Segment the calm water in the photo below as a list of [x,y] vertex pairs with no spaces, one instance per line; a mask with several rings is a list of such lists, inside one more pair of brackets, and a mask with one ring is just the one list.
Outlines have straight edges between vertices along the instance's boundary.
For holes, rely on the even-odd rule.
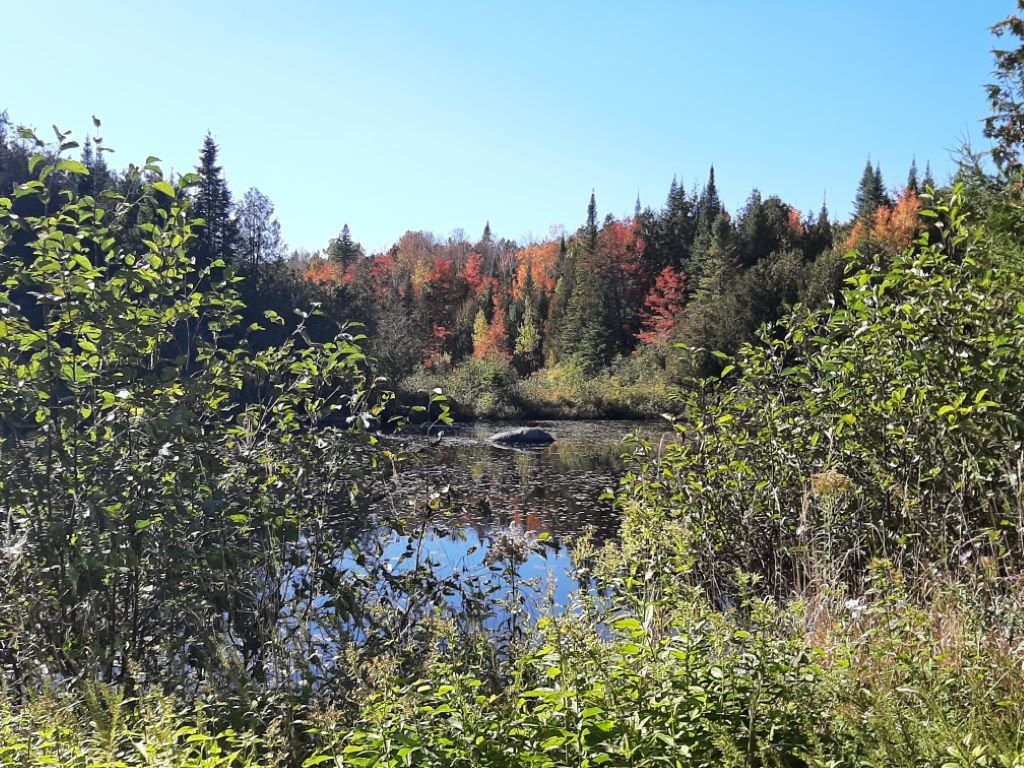
[[[569,541],[586,527],[592,527],[597,541],[616,536],[619,522],[611,501],[600,499],[604,492],[614,490],[625,469],[624,456],[634,449],[624,438],[638,430],[652,442],[671,437],[667,423],[541,421],[530,423],[552,432],[557,441],[549,446],[519,449],[497,446],[487,441],[490,435],[511,425],[479,423],[450,430],[436,443],[432,437],[396,437],[413,455],[400,471],[398,492],[387,504],[413,505],[438,489],[450,485],[455,502],[448,511],[438,513],[444,533],[435,530],[418,537],[416,545],[436,563],[435,569],[454,574],[487,571],[494,563],[494,555],[512,548],[525,556],[517,569],[517,578],[525,582],[534,613],[537,601],[551,586],[557,603],[564,604],[575,585]],[[386,545],[386,551],[396,557],[410,545],[407,539],[396,539]]]

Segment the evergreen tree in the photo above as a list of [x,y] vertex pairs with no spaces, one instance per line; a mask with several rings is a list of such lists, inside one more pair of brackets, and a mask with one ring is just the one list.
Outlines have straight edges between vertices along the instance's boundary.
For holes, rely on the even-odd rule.
[[869,158],[866,164],[854,201],[855,216],[857,220],[870,224],[878,207],[886,203],[886,196],[879,164],[872,166]]
[[673,177],[665,207],[654,223],[652,235],[648,244],[651,252],[648,258],[655,274],[668,265],[680,268],[688,264],[696,231],[695,204],[686,194],[684,186]]
[[197,169],[198,184],[194,194],[194,211],[203,221],[193,245],[193,255],[199,267],[205,268],[218,259],[228,263],[232,261],[237,239],[237,227],[232,215],[233,209],[230,191],[221,169],[217,163],[219,147],[208,133],[204,140]]
[[930,165],[930,161],[926,162],[926,167],[923,182],[923,188],[927,190],[936,188],[935,181],[933,177]]
[[351,237],[350,226],[346,222],[338,236],[331,241],[327,249],[328,258],[346,268],[363,256],[363,248]]
[[78,191],[80,195],[89,195],[95,197],[111,186],[112,178],[101,151],[97,151],[91,138],[87,137],[84,143],[81,156],[81,161],[89,170],[89,174],[77,176]]
[[753,267],[781,246],[784,231],[788,224],[788,207],[775,196],[763,201],[760,192],[756,187],[751,193],[741,214],[738,226],[742,245],[739,255],[739,265],[745,267]]
[[880,168],[880,164],[876,162],[874,172],[873,189],[873,193],[879,202],[879,206],[884,205],[891,206],[893,202],[887,193]]
[[910,192],[916,195],[919,191],[918,175],[916,163],[916,158],[913,159],[908,173],[908,177],[906,185],[906,189]]
[[803,245],[804,257],[809,260],[813,260],[833,247],[834,235],[826,202],[823,200],[821,208],[815,220],[806,229]]
[[723,209],[716,184],[713,164],[710,169],[708,181],[701,194],[698,204],[698,211],[697,230],[698,236],[703,231],[710,234],[714,223]]
[[595,195],[592,189],[587,211],[587,219],[585,229],[586,249],[591,253],[595,253],[597,248],[598,229],[597,220],[597,211]]

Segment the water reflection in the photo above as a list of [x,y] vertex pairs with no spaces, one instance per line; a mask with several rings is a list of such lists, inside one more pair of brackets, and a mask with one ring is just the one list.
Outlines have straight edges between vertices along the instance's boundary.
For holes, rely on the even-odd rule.
[[[620,422],[538,422],[557,437],[555,444],[538,448],[517,449],[489,444],[487,437],[508,425],[479,424],[452,430],[435,445],[431,438],[399,437],[414,456],[402,468],[396,495],[387,502],[414,506],[438,488],[449,486],[457,491],[447,519],[438,520],[439,527],[423,535],[421,544],[444,574],[479,572],[495,566],[487,559],[497,543],[522,547],[523,560],[516,564],[516,578],[528,584],[531,613],[536,613],[544,596],[550,592],[558,604],[564,605],[575,585],[568,542],[588,527],[598,543],[616,535],[619,521],[611,502],[601,496],[615,488],[624,470],[623,454],[632,450],[623,438],[638,430],[651,440],[669,431],[667,425]],[[397,540],[386,545],[397,556],[408,545]]]

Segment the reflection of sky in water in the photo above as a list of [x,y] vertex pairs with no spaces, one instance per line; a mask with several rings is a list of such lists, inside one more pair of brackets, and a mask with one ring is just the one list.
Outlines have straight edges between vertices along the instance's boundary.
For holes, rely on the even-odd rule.
[[[638,428],[653,442],[670,433],[669,425],[622,422],[536,422],[558,438],[551,446],[521,450],[500,447],[487,443],[487,437],[509,425],[477,424],[450,432],[435,446],[431,438],[409,437],[400,438],[415,455],[401,467],[399,489],[394,502],[401,505],[423,499],[439,486],[448,485],[456,492],[457,510],[446,522],[451,528],[461,531],[462,537],[428,534],[422,544],[446,573],[486,571],[486,552],[495,539],[509,534],[535,541],[539,533],[551,534],[550,546],[535,547],[518,569],[519,580],[537,580],[537,591],[530,590],[534,603],[545,595],[549,578],[554,580],[556,602],[564,607],[575,584],[571,577],[572,559],[565,541],[591,525],[599,542],[617,534],[618,519],[610,501],[599,499],[605,490],[614,490],[624,470],[622,455],[633,451],[623,438]],[[385,551],[396,558],[407,546],[404,541],[388,543]],[[536,614],[536,604],[529,611]]]

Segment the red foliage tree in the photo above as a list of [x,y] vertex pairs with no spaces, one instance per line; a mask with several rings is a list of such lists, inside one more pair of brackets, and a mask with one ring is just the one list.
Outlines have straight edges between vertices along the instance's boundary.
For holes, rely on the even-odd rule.
[[653,286],[644,301],[644,309],[641,314],[643,329],[637,336],[643,343],[652,344],[662,342],[669,338],[686,303],[686,275],[671,266],[666,266],[657,277]]

